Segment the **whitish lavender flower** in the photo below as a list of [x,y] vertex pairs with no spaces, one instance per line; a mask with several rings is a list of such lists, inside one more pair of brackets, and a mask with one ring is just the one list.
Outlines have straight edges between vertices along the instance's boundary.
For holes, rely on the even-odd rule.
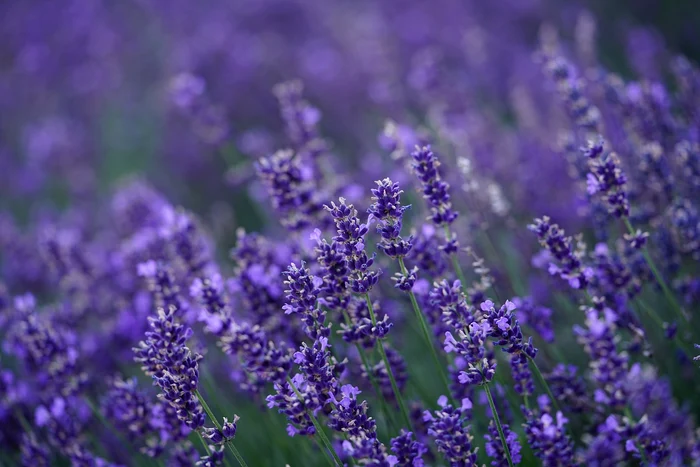
[[404,211],[411,206],[401,206],[400,196],[403,191],[399,189],[398,183],[392,182],[388,177],[380,181],[376,181],[377,187],[371,190],[373,195],[372,200],[375,202],[369,207],[368,211],[370,215],[379,220],[379,224],[377,228],[382,238],[378,246],[388,256],[392,258],[403,257],[408,254],[412,246],[411,242],[412,238],[405,240],[400,235]]
[[627,178],[623,172],[619,158],[615,153],[604,150],[604,143],[602,138],[596,141],[589,141],[588,145],[582,149],[583,155],[587,158],[590,170],[587,176],[587,190],[589,194],[599,196],[605,201],[609,212],[617,217],[629,217],[629,201],[626,189]]
[[318,199],[318,191],[313,180],[313,169],[300,157],[293,151],[289,149],[276,151],[270,156],[262,158],[257,162],[256,167],[258,176],[266,187],[274,209],[278,212],[283,226],[292,231],[299,231],[307,228],[322,210],[322,204]]
[[[488,429],[488,433],[484,435],[486,442],[485,448],[487,455],[493,459],[491,465],[497,467],[507,467],[509,464],[495,422],[491,419]],[[518,464],[522,458],[520,453],[521,449],[517,434],[513,432],[508,424],[503,424],[502,428],[513,464]]]
[[528,225],[529,229],[537,234],[541,246],[549,252],[554,260],[549,263],[549,274],[558,275],[569,283],[573,289],[585,289],[589,283],[593,273],[591,269],[583,264],[582,260],[585,255],[585,246],[581,240],[577,239],[576,246],[574,250],[573,238],[565,236],[565,232],[558,225],[551,222],[549,217],[545,216],[534,220],[534,224]]
[[469,426],[464,424],[470,417],[472,402],[468,399],[463,399],[461,407],[456,408],[447,403],[447,397],[442,396],[437,400],[441,409],[432,413],[425,411],[423,417],[428,429],[428,434],[433,438],[438,449],[452,467],[469,467],[477,465],[477,448],[472,448],[473,437],[469,432]]
[[422,443],[420,441],[414,440],[413,433],[402,429],[400,435],[391,440],[391,449],[397,459],[396,467],[422,467],[425,465],[422,457],[428,450],[426,446]]
[[524,427],[528,443],[545,467],[565,467],[576,465],[574,458],[574,448],[573,443],[566,434],[566,425],[568,421],[561,412],[551,415],[548,407],[544,407],[539,414],[524,408],[526,420]]
[[356,293],[361,294],[368,293],[378,280],[380,272],[369,270],[374,262],[375,255],[368,257],[365,251],[365,237],[368,231],[368,224],[362,224],[357,215],[357,211],[352,204],[346,204],[344,198],[340,198],[338,206],[333,201],[330,206],[325,206],[334,219],[338,234],[332,239],[343,246],[343,253],[350,272],[349,276],[351,289]]
[[171,307],[167,310],[159,308],[157,317],[149,317],[149,324],[151,331],[146,332],[146,340],[140,342],[139,347],[134,348],[135,361],[143,364],[143,369],[146,374],[152,377],[163,392],[158,396],[177,409],[178,416],[190,429],[197,429],[203,427],[205,420],[205,415],[195,393],[197,389],[199,375],[198,368],[198,362],[202,359],[201,355],[191,352],[185,343],[192,334],[192,330],[177,322],[175,315],[176,309]]
[[[422,193],[424,197],[428,202],[431,212],[430,220],[437,226],[446,227],[453,223],[457,216],[457,212],[452,209],[449,191],[449,184],[441,178],[439,171],[440,162],[429,146],[424,146],[415,148],[417,149],[411,155],[413,159],[413,169],[418,177],[422,187]],[[446,238],[446,244],[441,247],[445,252],[449,254],[457,252],[459,246],[455,236],[453,234],[452,238]]]

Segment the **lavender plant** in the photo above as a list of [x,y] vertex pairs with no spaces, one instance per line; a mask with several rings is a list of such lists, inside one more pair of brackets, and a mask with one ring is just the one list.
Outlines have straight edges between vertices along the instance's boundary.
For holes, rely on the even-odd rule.
[[[302,2],[149,0],[130,4],[73,0],[66,2],[3,2],[0,10],[0,184],[0,466],[401,466],[700,466],[700,367],[700,71],[696,41],[679,45],[671,32],[640,25],[620,7],[543,2],[415,1]],[[674,29],[693,30],[693,10]]]

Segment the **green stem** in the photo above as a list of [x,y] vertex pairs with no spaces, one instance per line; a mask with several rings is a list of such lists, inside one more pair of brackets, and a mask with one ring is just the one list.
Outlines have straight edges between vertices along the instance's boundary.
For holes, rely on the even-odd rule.
[[[306,412],[315,428],[317,433],[328,450],[332,455],[335,462],[337,466],[342,467],[343,463],[323,430],[320,424],[313,414],[314,413]],[[287,377],[288,383],[292,389],[295,393],[298,399],[303,403],[304,401],[303,395],[300,393],[292,381],[291,378]]]
[[[409,290],[408,294],[417,319],[419,321],[422,333],[426,343],[430,349],[435,365],[439,372],[445,386],[448,395],[453,406],[457,405],[455,402],[450,389],[449,381],[445,372],[444,366],[440,360],[435,349],[433,338],[413,291]],[[405,265],[403,258],[399,256],[398,261],[402,274],[407,275],[408,271]]]
[[497,428],[508,464],[511,467],[513,467],[513,463],[508,445],[506,439],[496,407],[490,390],[487,383],[483,385],[492,411],[493,418]]
[[[221,432],[222,427],[216,418],[203,397],[201,395],[198,390],[195,390],[195,394],[199,400],[205,411],[217,429]],[[226,447],[229,449],[236,459],[241,467],[249,467],[238,450],[235,446],[232,440],[227,440],[225,443]]]
[[[389,361],[381,340],[377,340],[377,346],[389,377],[393,392],[404,418],[406,425],[409,429],[413,430],[411,421],[406,408],[401,394],[396,383]],[[366,292],[365,297],[371,321],[374,327],[376,327],[377,322],[370,296]]]
[[196,431],[197,435],[201,442],[207,455],[209,456],[211,455],[211,451],[208,444],[199,431]]
[[[646,246],[641,249],[646,262],[657,282],[661,287],[666,298],[671,304],[675,312],[681,320],[687,324],[689,324],[689,320],[683,312],[681,307],[657,267],[651,256],[647,247]],[[636,233],[628,218],[623,218],[623,221],[627,229],[632,236]]]
[[555,398],[549,386],[539,368],[533,358],[526,354],[526,356],[531,363],[531,367],[533,371],[537,376],[549,397],[556,411],[562,412],[559,406],[558,402]]

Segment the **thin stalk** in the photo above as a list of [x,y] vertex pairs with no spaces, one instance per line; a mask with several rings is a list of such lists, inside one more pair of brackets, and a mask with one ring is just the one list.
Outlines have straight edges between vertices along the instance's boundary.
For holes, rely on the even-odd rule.
[[[392,418],[385,399],[377,382],[371,370],[371,367],[364,350],[358,342],[355,345],[371,384],[379,401],[383,413],[388,423],[393,424],[393,418]],[[343,310],[343,314],[347,323],[350,324],[350,318],[346,310]]]
[[[639,443],[635,441],[635,445],[641,457],[642,463],[642,465],[649,465],[648,461],[645,454],[643,447]],[[628,406],[626,406],[624,410],[624,414],[631,420],[629,421],[633,421],[635,420]]]
[[[412,429],[412,424],[406,408],[401,394],[396,383],[386,352],[380,339],[376,344],[381,356],[388,374],[394,395],[398,403],[408,428]],[[376,327],[377,322],[370,296],[366,292],[365,297],[372,324]]]
[[[451,402],[453,406],[457,406],[450,390],[450,385],[443,365],[439,358],[435,348],[431,333],[413,291],[409,290],[408,294],[417,319],[419,321],[422,333],[426,343],[430,349],[435,365],[439,372],[444,384]],[[408,272],[402,257],[397,257],[402,274],[406,275]]]
[[[313,414],[314,413],[306,412],[315,428],[317,433],[328,450],[332,455],[335,462],[337,466],[342,466],[343,464],[338,455],[322,428],[320,424]],[[293,383],[290,377],[287,378],[288,383],[295,393],[298,399],[303,402],[304,398]]]
[[206,441],[203,437],[200,431],[196,431],[197,435],[201,442],[207,455],[209,456],[211,455],[211,451]]
[[[221,425],[216,418],[206,402],[199,392],[199,391],[195,389],[195,393],[205,411],[216,427],[219,431],[223,430]],[[231,439],[225,442],[226,447],[229,449],[236,459],[241,467],[249,467],[238,450]]]
[[319,449],[323,454],[326,459],[329,463],[330,465],[334,467],[338,465],[329,452],[322,444],[317,437],[314,437],[314,441],[315,441]]
[[[646,262],[657,282],[661,287],[666,298],[671,304],[674,309],[674,311],[687,325],[689,322],[688,317],[684,314],[680,305],[671,291],[662,275],[661,275],[646,246],[641,249]],[[627,217],[622,219],[627,229],[631,235],[635,235],[635,230]]]
[[555,398],[549,386],[539,368],[533,358],[526,354],[526,356],[531,363],[531,367],[543,386],[551,401],[553,405],[556,410],[563,413],[560,408],[558,402]]
[[496,409],[494,401],[490,390],[487,383],[483,385],[490,405],[494,421],[496,425],[506,457],[509,466],[513,467],[513,463],[508,445],[505,436],[498,413]]

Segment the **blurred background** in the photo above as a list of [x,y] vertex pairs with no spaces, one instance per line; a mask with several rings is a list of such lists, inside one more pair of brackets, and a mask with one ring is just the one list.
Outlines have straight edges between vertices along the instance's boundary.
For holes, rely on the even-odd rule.
[[[378,149],[376,137],[387,117],[413,124],[423,122],[432,80],[442,80],[473,107],[489,105],[507,118],[515,82],[533,80],[532,55],[543,35],[557,35],[569,48],[593,46],[595,50],[579,51],[584,65],[600,64],[628,78],[640,75],[664,81],[664,65],[677,52],[696,60],[700,55],[700,11],[692,1],[591,1],[522,0],[499,2],[454,0],[424,1],[325,1],[251,0],[195,2],[138,0],[119,2],[75,0],[67,1],[2,2],[0,9],[0,203],[22,218],[36,208],[61,207],[76,199],[93,200],[110,192],[116,182],[131,174],[141,174],[175,201],[203,215],[249,227],[260,227],[260,216],[247,201],[251,161],[285,144],[282,124],[272,87],[281,80],[302,79],[305,97],[322,112],[322,131],[348,166],[357,165]],[[198,115],[192,116],[192,99],[198,98]],[[194,90],[187,77],[197,78]]]

